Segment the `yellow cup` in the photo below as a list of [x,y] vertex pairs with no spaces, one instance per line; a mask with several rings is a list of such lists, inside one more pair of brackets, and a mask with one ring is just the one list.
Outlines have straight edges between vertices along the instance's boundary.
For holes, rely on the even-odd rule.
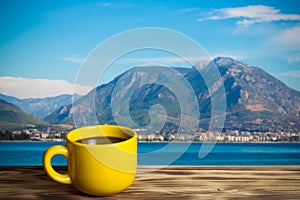
[[[135,178],[137,165],[137,134],[132,130],[125,127],[109,125],[99,125],[95,126],[89,126],[76,129],[68,133],[66,137],[66,146],[58,145],[50,147],[44,154],[43,161],[44,168],[49,176],[56,181],[67,184],[72,184],[79,190],[90,195],[101,196],[108,196],[120,193],[129,187],[133,182]],[[51,158],[57,154],[62,155],[68,159],[68,172],[65,174],[60,174],[54,170],[51,164]],[[102,137],[100,136],[120,138],[124,141],[106,144],[85,144],[77,141],[88,138]]]

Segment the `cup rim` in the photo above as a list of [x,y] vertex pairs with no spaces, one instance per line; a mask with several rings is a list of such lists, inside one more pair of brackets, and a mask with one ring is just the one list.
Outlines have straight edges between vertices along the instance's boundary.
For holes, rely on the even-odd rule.
[[[87,147],[95,147],[99,148],[102,147],[115,146],[121,144],[126,143],[134,139],[135,138],[137,138],[137,133],[133,129],[123,126],[115,125],[111,125],[105,124],[103,125],[95,125],[85,126],[74,129],[67,134],[66,137],[66,142],[68,142],[72,144],[78,146]],[[77,131],[81,129],[93,128],[98,127],[103,127],[105,126],[116,128],[118,128],[124,130],[124,129],[128,131],[133,134],[133,135],[129,137],[129,138],[124,141],[119,142],[115,143],[101,144],[97,145],[91,144],[85,144],[74,141],[69,138],[71,133]]]

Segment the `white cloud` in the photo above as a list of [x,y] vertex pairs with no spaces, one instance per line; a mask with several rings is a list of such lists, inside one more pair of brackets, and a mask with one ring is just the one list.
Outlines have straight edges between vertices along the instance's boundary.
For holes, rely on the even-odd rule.
[[273,74],[273,75],[278,76],[283,76],[287,77],[300,78],[300,70],[293,70],[295,71],[291,71],[281,72]]
[[[32,79],[17,77],[3,76],[5,77],[0,77],[0,93],[20,98],[41,98],[55,96],[63,94],[73,94],[74,89],[74,85],[64,80],[60,80],[38,79]],[[89,86],[76,85],[76,91],[82,95],[88,92],[93,88]]]
[[103,7],[107,7],[122,8],[131,7],[135,6],[135,4],[129,3],[115,3],[107,2],[103,2],[101,3],[97,3],[98,6]]
[[112,5],[112,3],[110,2],[102,2],[104,3],[99,3],[96,5],[103,7],[108,7]]
[[192,12],[199,9],[195,8],[191,7],[192,8],[188,8],[180,9],[181,14],[182,13],[187,13]]
[[128,7],[126,8],[133,7],[136,5],[132,3],[126,3],[120,4],[122,3],[118,4],[117,3],[116,7],[122,7],[120,8]]
[[282,21],[289,21],[291,20],[296,21],[300,21],[300,15],[298,14],[283,14],[280,10],[276,9],[273,7],[262,5],[250,5],[248,6],[243,7],[227,8],[217,9],[207,14],[209,15],[199,19],[197,20],[199,21],[210,20],[218,20],[231,19],[235,18],[240,19],[237,21],[237,25],[242,26],[248,26],[255,23],[278,21],[284,20]]
[[290,56],[288,56],[288,63],[290,64],[299,63],[300,61],[300,53],[295,54]]
[[300,32],[300,25],[299,25],[289,28],[283,30],[273,37],[271,38],[270,42],[272,43],[279,48],[291,50],[300,49],[300,36],[299,38]]
[[84,60],[82,58],[68,57],[61,57],[58,59],[62,60],[74,63],[80,63]]

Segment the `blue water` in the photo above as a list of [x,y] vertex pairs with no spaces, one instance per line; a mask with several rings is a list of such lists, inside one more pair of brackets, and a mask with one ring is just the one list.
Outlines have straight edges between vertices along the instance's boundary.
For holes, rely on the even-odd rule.
[[[189,146],[185,143],[172,143],[172,146],[167,143],[152,143],[142,142],[138,144],[138,165],[164,165],[168,164],[173,165],[300,165],[300,143],[217,143],[209,153],[203,158],[199,158],[199,151],[202,143],[193,143]],[[45,150],[51,146],[59,144],[64,145],[64,142],[0,142],[0,166],[42,166],[42,157]],[[52,160],[52,165],[67,165],[66,159],[61,156],[55,156]]]

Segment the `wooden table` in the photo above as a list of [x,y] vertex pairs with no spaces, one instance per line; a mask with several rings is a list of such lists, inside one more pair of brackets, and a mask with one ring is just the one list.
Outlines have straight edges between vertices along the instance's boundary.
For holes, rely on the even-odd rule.
[[[174,166],[152,171],[153,167],[139,167],[137,176],[133,185],[125,191],[117,195],[109,197],[95,197],[86,195],[78,191],[70,185],[66,185],[55,182],[46,175],[42,167],[0,167],[0,199],[52,199],[56,200],[63,199],[70,199],[74,200],[81,199],[99,199],[108,200],[123,199],[127,200],[136,199],[161,199],[165,200],[170,199],[174,200],[179,199],[189,200],[190,199],[251,199],[300,199],[300,166],[262,167],[223,167],[184,167],[176,167]],[[66,167],[59,167],[58,170],[65,171]]]

